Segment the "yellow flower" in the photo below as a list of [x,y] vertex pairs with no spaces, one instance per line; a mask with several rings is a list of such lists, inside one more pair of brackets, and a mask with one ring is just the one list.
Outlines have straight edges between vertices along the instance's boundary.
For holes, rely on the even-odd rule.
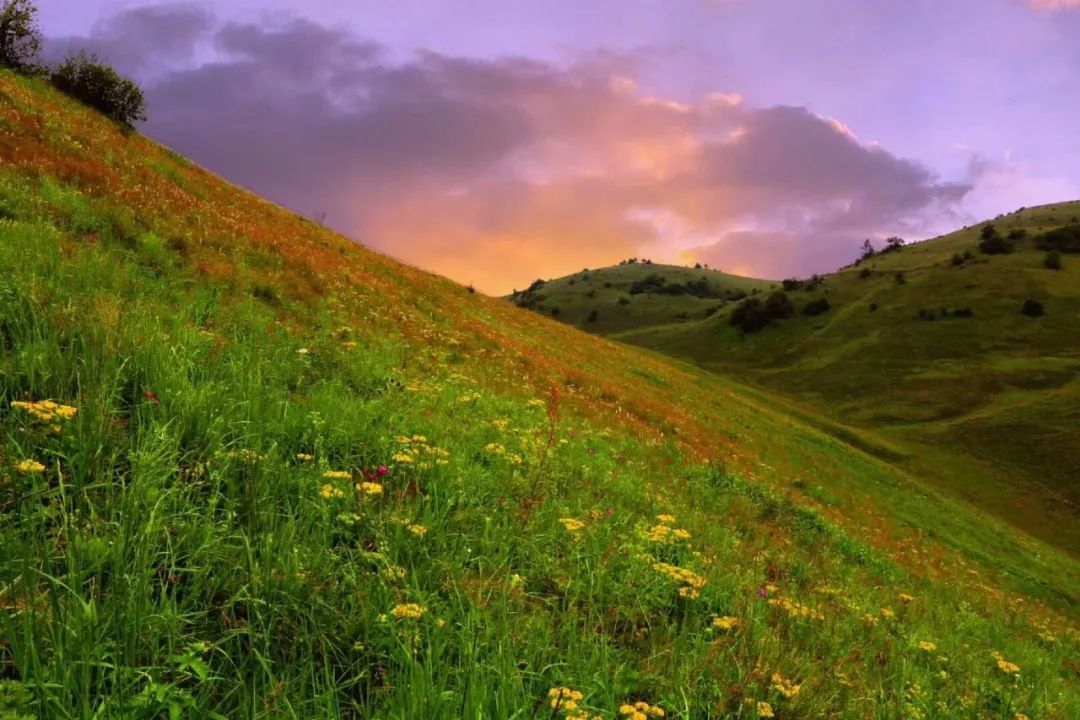
[[731,630],[742,624],[739,618],[728,616],[718,616],[713,619],[712,626],[725,631]]
[[573,518],[560,518],[559,521],[568,532],[575,533],[581,530],[585,527],[585,523],[583,521]]
[[1009,675],[1018,674],[1021,669],[1017,664],[1007,661],[1002,658],[997,658],[996,663],[997,667],[1003,672]]
[[415,603],[397,604],[390,612],[396,618],[400,619],[404,618],[409,619],[419,619],[426,612],[426,608]]
[[305,453],[297,453],[295,457],[298,461],[303,462],[310,462],[314,459],[313,455]]
[[412,524],[408,526],[408,530],[413,534],[418,537],[424,537],[428,531],[427,527],[417,524]]
[[351,473],[347,471],[341,471],[329,470],[323,473],[323,477],[329,479],[351,479]]
[[18,471],[25,474],[36,473],[42,473],[46,469],[44,465],[32,459],[27,459],[20,462],[17,466]]
[[670,524],[675,522],[676,518],[672,515],[668,514],[661,514],[656,516],[656,518],[659,522],[664,523]]
[[907,604],[913,601],[914,597],[909,594],[905,593],[901,593],[898,595],[898,599],[905,604]]
[[405,453],[397,453],[392,456],[392,460],[396,462],[403,463],[413,463],[414,461],[413,457]]
[[23,401],[11,401],[11,407],[23,410],[42,422],[49,423],[58,420],[71,420],[78,412],[77,408],[57,403],[51,400],[29,402]]
[[380,495],[383,493],[384,489],[383,485],[373,482],[362,482],[356,485],[356,489],[366,495]]
[[880,615],[882,618],[887,620],[895,618],[895,613],[891,609],[883,608],[880,611]]
[[324,484],[321,489],[320,492],[321,497],[325,499],[336,498],[344,497],[344,492],[338,488],[330,484]]
[[780,673],[774,673],[771,678],[772,682],[772,689],[776,691],[788,699],[792,699],[798,695],[801,689],[801,685],[785,678]]
[[1017,712],[1015,713],[1014,714],[1014,720],[1029,720],[1028,716],[1025,714],[1021,712]]
[[774,718],[775,716],[771,706],[768,702],[758,701],[756,706],[758,718]]
[[935,643],[926,641],[920,641],[917,646],[922,650],[929,653],[937,650],[937,647]]

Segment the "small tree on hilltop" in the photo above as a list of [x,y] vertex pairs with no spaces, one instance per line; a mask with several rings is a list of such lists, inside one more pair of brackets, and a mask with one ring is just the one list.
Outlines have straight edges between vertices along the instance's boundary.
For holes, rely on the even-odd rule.
[[985,254],[1004,254],[1012,252],[1014,248],[1014,241],[1000,234],[992,223],[987,223],[980,232],[979,250]]
[[36,19],[37,9],[30,0],[6,0],[0,7],[0,66],[18,70],[25,70],[35,67],[41,44],[41,33],[37,26]]
[[135,121],[145,121],[145,103],[143,93],[136,83],[122,76],[112,68],[99,62],[95,55],[81,52],[66,60],[51,73],[50,80],[58,89],[122,124],[130,125]]

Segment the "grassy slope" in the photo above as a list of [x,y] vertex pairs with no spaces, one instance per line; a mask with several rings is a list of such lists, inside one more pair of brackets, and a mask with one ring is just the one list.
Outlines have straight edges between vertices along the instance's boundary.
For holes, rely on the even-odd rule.
[[[577,323],[580,327],[690,360],[706,368],[732,373],[805,403],[808,416],[818,412],[845,426],[844,435],[868,429],[899,453],[892,457],[916,474],[931,479],[1074,554],[1080,550],[1080,486],[1075,482],[1080,452],[1080,300],[1080,258],[1065,256],[1063,271],[1044,269],[1043,255],[1029,239],[1012,255],[985,256],[976,251],[980,225],[883,255],[829,276],[821,290],[789,292],[798,312],[809,300],[827,296],[833,310],[816,318],[797,315],[758,334],[743,337],[727,323],[732,302],[712,318],[702,319],[694,300],[664,297],[666,319],[639,312],[648,302],[636,297],[623,307],[614,302],[598,312],[608,325]],[[997,220],[1001,232],[1023,227],[1033,234],[1070,222],[1080,214],[1080,202],[1026,209]],[[591,304],[579,282],[575,297],[560,297],[565,318],[585,317]],[[1018,313],[1027,298],[1043,301],[1047,316],[1033,320]],[[975,317],[940,319],[941,309],[972,308]],[[593,284],[605,282],[607,273],[627,274],[626,267],[592,271]],[[973,260],[954,267],[952,255],[973,252]],[[675,313],[689,310],[692,321],[672,322]],[[918,320],[919,309],[935,312],[935,321]],[[630,271],[642,276],[647,270],[637,266]],[[864,267],[872,270],[869,278],[859,276]],[[565,288],[565,278],[548,285]],[[904,284],[896,283],[896,273],[903,273]]]
[[[369,252],[227,184],[141,137],[128,135],[39,85],[0,73],[0,710],[32,717],[163,716],[461,718],[566,716],[546,709],[548,688],[565,685],[583,693],[582,705],[609,719],[626,700],[659,704],[672,717],[763,716],[767,701],[779,717],[1076,717],[1080,710],[1079,564],[784,412],[773,399],[697,369],[586,335]],[[74,418],[41,420],[15,404],[47,399],[77,408]],[[690,586],[669,577],[660,561],[689,571]],[[378,495],[362,476],[386,464]],[[710,627],[717,614],[737,619],[730,631]],[[993,652],[1023,668],[1017,676],[998,666]],[[689,541],[668,537],[657,526],[688,530]]]

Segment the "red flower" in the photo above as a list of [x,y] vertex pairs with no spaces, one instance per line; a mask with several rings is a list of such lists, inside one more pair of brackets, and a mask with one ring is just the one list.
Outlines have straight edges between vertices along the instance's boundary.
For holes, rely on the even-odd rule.
[[160,400],[158,396],[153,391],[149,391],[144,392],[144,399],[156,405],[160,405]]

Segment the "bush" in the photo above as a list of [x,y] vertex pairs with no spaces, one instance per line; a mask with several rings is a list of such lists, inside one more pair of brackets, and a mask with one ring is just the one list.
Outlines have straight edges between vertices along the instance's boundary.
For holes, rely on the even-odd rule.
[[1037,247],[1043,250],[1064,253],[1080,253],[1080,225],[1068,225],[1046,232],[1037,239]]
[[1039,317],[1045,315],[1045,310],[1043,305],[1041,302],[1030,299],[1024,301],[1021,309],[1021,313],[1030,317]]
[[870,277],[872,273],[870,268],[863,268],[858,275],[862,279],[866,279]]
[[1043,264],[1045,268],[1053,270],[1062,270],[1061,256],[1059,251],[1050,251],[1045,255]]
[[110,67],[100,63],[94,55],[81,52],[66,60],[51,73],[50,78],[53,85],[66,94],[97,110],[117,122],[127,125],[146,119],[143,93],[136,83],[122,76]]
[[772,319],[779,319],[789,317],[794,314],[794,307],[791,301],[785,293],[781,291],[775,291],[768,296],[765,302],[765,309]]
[[894,276],[895,283],[901,285],[906,283],[906,277],[904,272],[896,272]]
[[37,9],[30,0],[6,0],[0,8],[0,66],[20,71],[30,70],[36,67],[36,63],[41,44],[41,33],[36,24]]
[[827,298],[819,298],[808,303],[803,310],[803,314],[809,316],[817,316],[829,311],[830,305]]
[[980,232],[979,250],[985,254],[1004,254],[1011,253],[1014,248],[1014,241],[1001,235],[996,229],[993,224],[987,223]]
[[587,317],[587,321],[591,323],[597,322],[598,318],[598,312],[596,309],[592,309]]
[[782,281],[782,286],[785,291],[791,291],[799,289],[803,285],[803,281],[796,278],[787,278]]
[[745,332],[758,332],[775,320],[790,317],[794,312],[794,308],[790,300],[783,291],[777,290],[770,294],[764,302],[755,297],[745,300],[736,307],[731,316],[730,323]]

